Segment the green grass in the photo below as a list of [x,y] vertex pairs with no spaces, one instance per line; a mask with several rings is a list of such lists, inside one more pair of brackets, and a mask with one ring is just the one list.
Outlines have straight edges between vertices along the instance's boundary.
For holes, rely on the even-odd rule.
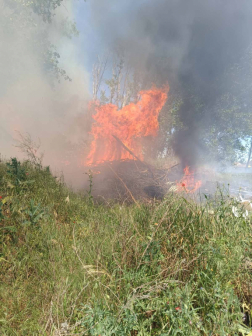
[[170,194],[161,202],[128,206],[119,204],[95,205],[92,198],[87,193],[77,194],[69,190],[62,181],[58,183],[48,169],[27,161],[20,164],[12,160],[8,165],[4,162],[0,164],[0,233],[1,244],[0,259],[1,264],[0,285],[0,335],[64,335],[88,335],[145,335],[247,335],[251,327],[242,325],[241,307],[250,314],[250,303],[252,294],[250,261],[252,254],[251,219],[235,218],[231,210],[232,200],[218,195],[214,201],[206,200],[202,206],[175,194]]

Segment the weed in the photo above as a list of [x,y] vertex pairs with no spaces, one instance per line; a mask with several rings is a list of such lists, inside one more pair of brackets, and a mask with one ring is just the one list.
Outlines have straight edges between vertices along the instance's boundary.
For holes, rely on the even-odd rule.
[[38,224],[45,214],[44,210],[42,208],[40,203],[36,205],[35,204],[33,199],[30,201],[29,208],[25,210],[25,213],[28,217],[28,221],[24,221],[23,224],[26,225],[32,225],[34,226]]
[[14,184],[15,187],[19,187],[22,183],[22,182],[26,181],[26,173],[25,169],[21,164],[16,158],[11,158],[11,161],[6,163],[7,167],[7,173],[11,179]]
[[[0,162],[0,194],[5,196],[0,202],[1,215],[0,226],[1,265],[0,280],[0,335],[48,335],[63,334],[67,335],[77,334],[89,336],[98,335],[145,335],[179,336],[209,335],[216,336],[248,334],[251,327],[244,325],[241,307],[251,317],[251,279],[252,249],[251,218],[235,217],[232,212],[233,200],[224,193],[218,193],[215,198],[206,198],[203,205],[171,193],[161,202],[150,204],[141,203],[130,205],[114,204],[110,206],[95,205],[91,196],[92,188],[92,173],[90,177],[89,193],[85,196],[73,193],[62,183],[58,183],[47,168],[39,167],[30,161],[19,162],[13,158],[9,163]],[[69,195],[71,203],[64,202]]]
[[3,208],[2,210],[3,206],[2,201],[2,196],[0,196],[0,221],[4,219]]
[[92,190],[93,186],[93,174],[91,170],[89,170],[86,174],[88,175],[89,185],[89,190],[87,191],[88,197],[91,202],[93,202]]

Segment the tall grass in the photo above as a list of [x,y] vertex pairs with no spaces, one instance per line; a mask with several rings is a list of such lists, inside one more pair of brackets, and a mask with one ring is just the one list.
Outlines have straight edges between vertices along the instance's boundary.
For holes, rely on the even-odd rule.
[[231,208],[234,201],[221,195],[200,205],[181,196],[170,194],[161,202],[127,206],[118,204],[96,205],[89,193],[77,194],[69,190],[62,181],[57,182],[48,169],[27,161],[20,164],[14,160],[0,164],[0,210],[1,264],[0,293],[1,297],[0,316],[0,335],[7,335],[146,335],[246,335],[251,331],[250,326],[243,323],[244,312],[250,316],[252,254],[251,219],[233,216]]

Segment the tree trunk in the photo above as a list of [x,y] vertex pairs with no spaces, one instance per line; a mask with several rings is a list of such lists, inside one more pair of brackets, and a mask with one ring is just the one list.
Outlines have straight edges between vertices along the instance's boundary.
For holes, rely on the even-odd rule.
[[250,150],[249,148],[248,160],[246,166],[246,168],[248,168],[251,157],[252,151],[252,138],[251,136]]

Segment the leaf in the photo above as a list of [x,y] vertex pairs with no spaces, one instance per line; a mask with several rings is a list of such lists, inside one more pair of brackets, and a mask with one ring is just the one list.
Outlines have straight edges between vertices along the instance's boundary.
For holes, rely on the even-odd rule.
[[23,225],[30,225],[32,223],[29,221],[25,221],[24,220]]
[[13,197],[12,196],[8,196],[6,197],[2,200],[2,204],[11,203],[11,201]]
[[[252,336],[252,332],[250,328],[250,330],[247,329],[249,328],[246,328],[241,325],[239,325],[239,332],[244,336]],[[249,331],[249,333],[247,332]]]
[[15,187],[11,182],[7,182],[7,186],[8,188],[13,189]]
[[30,180],[26,181],[21,182],[23,181],[21,181],[19,182],[21,186],[22,185],[32,184],[36,181],[34,180]]
[[18,229],[14,226],[8,226],[4,227],[0,228],[0,229],[4,230],[8,230],[12,232],[16,232],[17,230]]

